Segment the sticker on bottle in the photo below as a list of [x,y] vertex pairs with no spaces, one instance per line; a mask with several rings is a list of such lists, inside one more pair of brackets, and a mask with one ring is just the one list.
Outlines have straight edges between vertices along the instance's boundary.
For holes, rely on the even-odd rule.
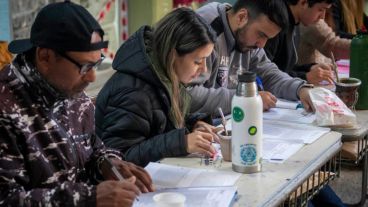
[[234,121],[237,122],[241,122],[244,118],[244,111],[239,107],[235,106],[232,111]]
[[252,165],[256,164],[257,153],[256,146],[255,144],[243,144],[245,145],[241,145],[240,154],[242,162],[242,164],[247,165]]
[[253,136],[257,134],[257,127],[256,126],[253,126],[249,127],[248,131],[249,135]]

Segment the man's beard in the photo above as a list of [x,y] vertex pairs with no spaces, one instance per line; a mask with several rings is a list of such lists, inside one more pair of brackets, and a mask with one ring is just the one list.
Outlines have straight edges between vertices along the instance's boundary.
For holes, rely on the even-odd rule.
[[235,31],[235,48],[238,52],[243,53],[245,53],[251,50],[255,49],[259,48],[258,47],[254,45],[255,46],[249,46],[244,43],[243,43],[239,41],[240,37],[241,36],[242,36],[246,33],[248,29],[248,25],[243,26],[245,27],[240,28]]
[[67,91],[61,92],[66,98],[71,99],[76,99],[80,97],[84,92],[85,94],[85,90],[89,84],[87,83],[85,83],[79,87],[78,90],[76,90],[65,92]]

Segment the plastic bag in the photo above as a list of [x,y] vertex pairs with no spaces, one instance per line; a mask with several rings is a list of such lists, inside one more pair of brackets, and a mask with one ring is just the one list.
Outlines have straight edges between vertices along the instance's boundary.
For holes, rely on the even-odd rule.
[[348,127],[352,127],[356,125],[356,115],[337,97],[335,93],[327,89],[318,87],[319,88],[314,88],[309,91],[310,97],[316,111],[316,121],[319,126],[329,126]]

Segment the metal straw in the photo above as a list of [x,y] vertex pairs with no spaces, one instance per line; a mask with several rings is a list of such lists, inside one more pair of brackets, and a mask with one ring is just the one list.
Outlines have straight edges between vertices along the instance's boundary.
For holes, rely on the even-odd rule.
[[225,134],[227,136],[228,136],[228,132],[226,128],[226,119],[220,106],[218,109],[221,116],[221,120],[223,121],[221,121],[224,128]]
[[331,57],[333,64],[333,68],[336,78],[337,82],[340,82],[340,80],[338,76],[338,72],[336,62],[332,51],[331,53]]

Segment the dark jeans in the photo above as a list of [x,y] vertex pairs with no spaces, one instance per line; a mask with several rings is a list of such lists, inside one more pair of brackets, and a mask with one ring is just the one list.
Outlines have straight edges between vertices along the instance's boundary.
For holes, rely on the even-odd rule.
[[341,200],[331,188],[328,185],[323,188],[322,188],[320,192],[314,196],[312,200],[308,202],[308,207],[345,207],[344,203]]

